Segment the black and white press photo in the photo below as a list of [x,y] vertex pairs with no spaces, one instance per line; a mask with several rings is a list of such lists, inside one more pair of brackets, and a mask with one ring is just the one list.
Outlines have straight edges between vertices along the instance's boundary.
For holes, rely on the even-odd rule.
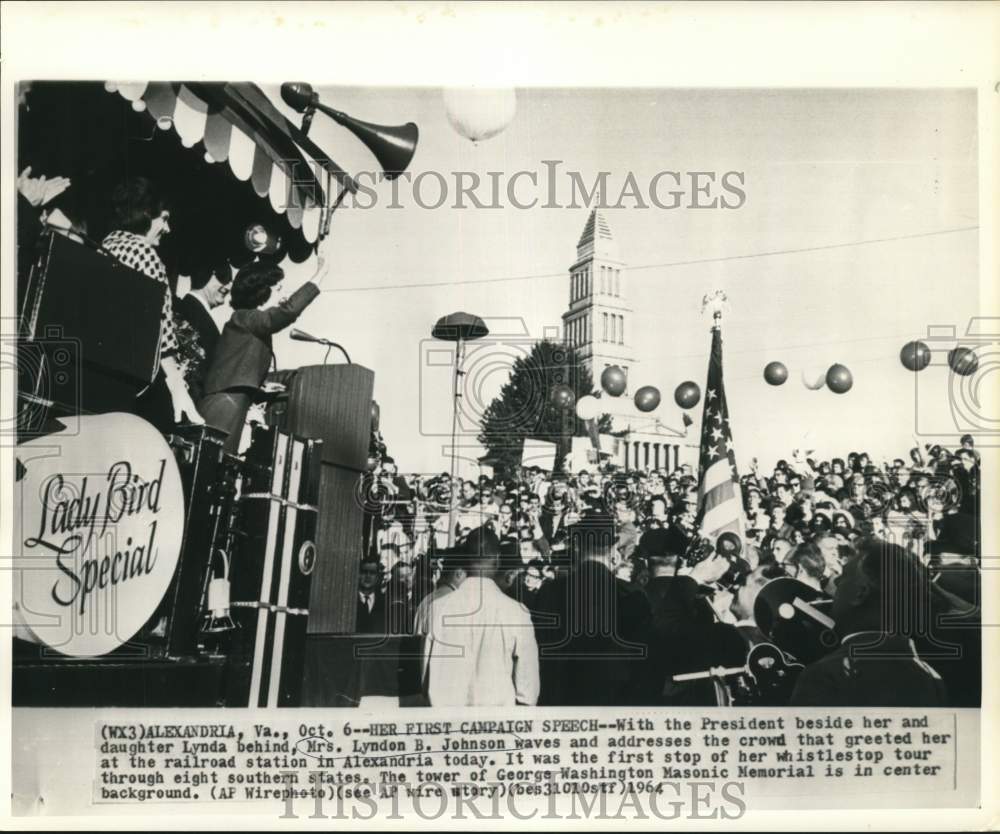
[[[307,63],[272,61],[256,70],[144,72],[124,62],[113,72],[8,75],[2,91],[11,178],[5,178],[3,353],[11,400],[5,413],[10,697],[16,814],[89,813],[140,802],[185,813],[273,813],[275,819],[337,817],[348,802],[407,804],[404,813],[427,819],[419,801],[495,803],[498,823],[517,816],[513,803],[601,801],[597,819],[619,819],[626,798],[653,819],[697,818],[699,779],[718,820],[786,807],[878,808],[889,802],[970,808],[979,802],[979,737],[989,702],[997,431],[995,388],[1000,322],[983,282],[991,255],[995,109],[977,76],[964,83],[678,83],[666,75],[613,83],[407,77],[359,83]],[[305,45],[324,28],[323,4],[268,23],[292,56],[296,21]],[[59,782],[48,770],[57,749],[70,751]],[[629,54],[618,38],[606,57],[581,50],[582,62]],[[582,6],[567,32],[600,10]]]

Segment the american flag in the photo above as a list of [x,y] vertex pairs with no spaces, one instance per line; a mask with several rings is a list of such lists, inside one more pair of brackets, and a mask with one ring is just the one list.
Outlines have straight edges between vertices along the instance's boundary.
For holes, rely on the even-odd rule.
[[744,535],[744,511],[735,460],[728,408],[723,385],[723,373],[721,327],[717,325],[712,329],[712,341],[705,398],[700,449],[698,526],[702,535],[713,540],[724,531],[736,532],[742,539]]

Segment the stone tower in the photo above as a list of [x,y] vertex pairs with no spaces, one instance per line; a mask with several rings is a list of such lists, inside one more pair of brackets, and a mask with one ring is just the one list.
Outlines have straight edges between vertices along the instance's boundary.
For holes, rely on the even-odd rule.
[[620,365],[627,375],[636,362],[629,341],[632,334],[632,310],[627,303],[627,281],[618,247],[604,213],[594,208],[590,213],[577,246],[576,259],[569,271],[570,279],[569,307],[562,317],[564,338],[590,366],[595,388],[599,387],[601,374],[609,365]]

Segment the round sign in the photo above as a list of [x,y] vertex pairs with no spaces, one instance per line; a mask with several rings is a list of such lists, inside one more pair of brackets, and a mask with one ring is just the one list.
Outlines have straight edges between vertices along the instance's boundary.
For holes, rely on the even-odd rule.
[[307,540],[300,547],[298,554],[298,563],[299,571],[304,575],[310,575],[316,563],[316,547],[313,541]]
[[181,548],[185,510],[180,474],[170,447],[151,424],[131,414],[109,414],[74,418],[72,431],[57,433],[17,445],[16,454],[22,474],[15,487],[14,607],[21,633],[66,655],[84,657],[104,655],[131,639],[153,615],[172,579]]

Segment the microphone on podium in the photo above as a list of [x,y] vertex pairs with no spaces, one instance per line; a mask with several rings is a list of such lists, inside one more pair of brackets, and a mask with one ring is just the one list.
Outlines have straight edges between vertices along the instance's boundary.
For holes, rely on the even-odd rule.
[[339,344],[325,338],[312,335],[298,328],[292,328],[289,333],[290,338],[293,340],[311,342],[327,346],[327,352],[323,363],[325,364],[331,348],[337,348],[344,356],[348,364],[352,364],[351,360],[346,350]]
[[290,332],[290,336],[293,340],[306,341],[321,343],[326,343],[327,340],[319,337],[316,337],[298,328],[292,328]]

